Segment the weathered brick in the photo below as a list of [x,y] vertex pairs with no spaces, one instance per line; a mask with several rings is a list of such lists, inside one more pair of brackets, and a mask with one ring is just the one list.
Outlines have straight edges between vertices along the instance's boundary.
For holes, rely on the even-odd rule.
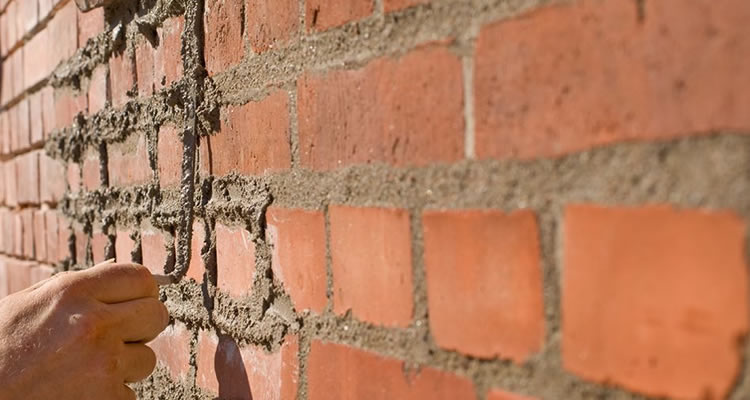
[[180,79],[183,73],[183,65],[181,55],[181,35],[185,24],[184,15],[166,20],[161,27],[158,28],[159,46],[156,50],[154,57],[155,79],[154,83],[157,90],[170,86],[174,82]]
[[675,0],[644,2],[644,19],[639,18],[637,9],[630,0],[603,1],[582,0],[555,4],[515,19],[498,22],[483,28],[478,39],[474,75],[476,119],[476,154],[482,158],[532,158],[558,155],[625,140],[650,140],[709,133],[718,130],[746,131],[750,126],[750,115],[744,111],[750,107],[750,58],[735,55],[750,53],[750,38],[742,21],[750,20],[750,3],[743,0],[724,1],[719,4],[710,0],[683,1]]
[[63,216],[58,215],[58,259],[56,260],[61,262],[70,258],[74,255],[71,253],[70,242],[72,237],[72,233],[71,228],[69,222],[62,217]]
[[78,25],[78,47],[83,47],[89,39],[93,38],[104,31],[105,27],[104,12],[104,8],[98,8],[84,13],[79,11],[77,17]]
[[56,110],[54,92],[53,88],[51,86],[47,86],[40,91],[42,100],[42,112],[43,132],[46,139],[50,134],[56,127]]
[[30,87],[37,84],[50,75],[60,60],[55,58],[55,52],[50,50],[50,29],[44,29],[33,36],[29,42],[25,45],[24,50],[25,55],[24,60],[24,83],[25,87]]
[[12,159],[4,163],[4,170],[5,196],[5,202],[7,205],[12,207],[18,204],[17,183],[17,178],[16,169],[17,159]]
[[8,259],[6,263],[8,282],[8,290],[9,294],[18,292],[27,288],[32,285],[31,274],[31,270],[35,264],[28,262]]
[[384,0],[384,12],[390,12],[399,10],[414,6],[421,4],[426,4],[431,0]]
[[295,0],[277,0],[273,1],[261,0],[247,0],[245,20],[246,19],[246,28],[251,46],[256,53],[260,53],[288,41],[299,28],[299,3]]
[[189,377],[190,363],[190,342],[192,334],[187,329],[184,324],[177,322],[169,326],[153,341],[149,345],[154,351],[160,364],[167,369],[173,380],[178,381],[185,380]]
[[33,238],[35,253],[35,259],[41,261],[46,261],[48,257],[47,254],[47,237],[46,220],[45,215],[46,211],[37,210],[33,212]]
[[55,263],[63,259],[67,246],[63,247],[60,247],[60,242],[59,219],[57,212],[51,210],[43,211],[45,221],[46,249],[46,261],[48,262]]
[[164,125],[159,129],[158,142],[158,164],[160,185],[164,187],[179,185],[182,175],[182,160],[183,148],[182,141],[175,127],[170,125]]
[[163,274],[167,258],[167,250],[164,236],[159,232],[152,230],[146,230],[141,233],[141,248],[143,265],[147,267],[152,273]]
[[23,205],[30,204],[39,204],[39,158],[40,150],[36,150],[22,155],[16,158],[17,190],[16,189],[18,203]]
[[57,65],[58,63],[71,57],[76,51],[78,42],[77,15],[78,10],[74,1],[68,1],[65,5],[58,9],[53,18],[48,25],[48,38],[54,38],[54,46],[49,46],[51,61],[51,65]]
[[92,72],[88,88],[88,104],[89,112],[92,114],[96,113],[104,108],[109,98],[109,94],[108,71],[106,66],[100,66]]
[[219,288],[236,297],[248,295],[252,286],[253,278],[255,271],[255,245],[248,231],[239,227],[228,227],[217,223],[215,228],[216,242],[217,274],[217,282]]
[[144,40],[139,41],[135,48],[137,85],[138,87],[138,95],[141,97],[151,96],[154,91],[156,77],[155,72],[154,59],[156,50],[149,41],[144,39]]
[[5,154],[10,153],[10,146],[11,138],[9,114],[8,110],[0,112],[0,153]]
[[125,51],[116,54],[109,60],[109,71],[110,75],[109,84],[109,91],[113,107],[121,107],[130,100],[130,93],[134,88],[135,82],[135,65],[132,52]]
[[730,211],[679,210],[666,206],[651,206],[639,208],[608,208],[590,205],[573,205],[566,208],[563,234],[564,260],[562,271],[562,356],[565,369],[590,380],[621,385],[631,390],[657,397],[689,399],[725,398],[740,370],[741,357],[737,339],[748,333],[748,268],[745,248],[747,229],[743,219]]
[[81,169],[83,186],[88,191],[99,189],[98,188],[102,185],[101,174],[101,164],[98,152],[89,150],[84,157]]
[[224,175],[234,171],[241,174],[252,175],[285,170],[291,167],[290,132],[288,97],[286,91],[277,91],[262,101],[237,107],[230,107],[223,109],[220,121],[220,132],[208,139],[213,156],[211,162],[211,171],[218,175]]
[[109,176],[110,185],[115,186],[123,186],[148,183],[153,179],[153,174],[150,166],[146,144],[146,139],[144,135],[130,135],[124,143],[112,145],[108,146]]
[[453,211],[428,211],[423,214],[424,244],[424,258],[427,280],[427,292],[431,331],[438,346],[484,358],[502,357],[521,362],[542,348],[545,333],[542,276],[540,257],[539,231],[534,213],[527,210],[517,211],[511,214],[487,210],[457,210]]
[[65,166],[60,162],[51,158],[43,151],[39,155],[39,175],[40,197],[40,202],[51,203],[57,203],[64,195],[66,188]]
[[67,164],[66,173],[66,179],[68,187],[71,192],[76,192],[80,191],[81,187],[81,169],[79,165],[71,162]]
[[26,208],[20,212],[22,231],[22,255],[27,259],[35,259],[34,236],[34,230],[33,209]]
[[212,333],[201,331],[198,338],[197,371],[196,382],[198,386],[216,394],[221,398],[234,399],[294,400],[297,392],[298,368],[298,341],[296,336],[288,336],[279,350],[269,355],[263,348],[250,346],[241,348],[236,341],[225,335],[216,336]]
[[11,69],[12,85],[12,93],[13,97],[17,97],[21,95],[26,88],[24,78],[25,74],[24,63],[24,55],[25,51],[24,48],[19,48],[14,52],[4,64],[10,63],[12,67]]
[[3,208],[4,209],[0,209],[0,215],[2,226],[2,252],[5,254],[11,254],[14,252],[15,244],[14,242],[15,238],[15,214],[7,209]]
[[322,314],[327,302],[326,242],[325,221],[322,211],[312,211],[272,207],[267,210],[267,240],[273,246],[272,261],[272,268],[275,277],[279,279],[290,296],[297,311],[310,310]]
[[91,246],[93,262],[94,264],[98,264],[105,261],[107,258],[106,248],[109,242],[108,236],[104,232],[97,231],[92,234],[91,240]]
[[6,179],[5,175],[5,171],[6,165],[10,162],[5,162],[0,160],[0,204],[4,204],[6,199],[5,198],[6,184],[5,179]]
[[75,242],[75,260],[77,264],[82,265],[90,265],[91,259],[89,249],[89,235],[84,232],[83,227],[78,225],[74,223],[72,230],[73,235]]
[[44,137],[42,109],[42,96],[41,92],[36,92],[28,97],[29,115],[29,131],[30,145],[37,145],[43,143]]
[[310,0],[306,2],[306,22],[308,31],[321,31],[338,26],[364,18],[372,14],[374,10],[374,0],[351,0],[344,2],[337,0]]
[[135,247],[135,241],[131,238],[130,233],[126,231],[121,231],[119,230],[116,232],[115,247],[116,262],[121,263],[130,263],[133,261],[132,257],[132,253]]
[[14,131],[11,137],[13,139],[12,148],[15,151],[23,151],[29,148],[31,143],[30,121],[29,104],[27,98],[18,103],[11,112],[16,112],[16,117]]
[[38,8],[37,1],[25,1],[22,0],[18,1],[17,18],[16,26],[18,27],[18,37],[21,37],[32,30],[37,24],[39,20]]
[[243,36],[244,29],[243,24],[243,14],[244,5],[243,0],[205,0],[204,27],[204,43],[206,66],[207,71],[211,74],[223,71],[241,61],[244,55]]
[[363,208],[340,206],[331,206],[330,211],[330,232],[333,279],[334,311],[339,315],[351,310],[354,316],[366,322],[393,327],[407,327],[411,321],[413,312],[412,259],[410,226],[408,211],[401,209],[371,208]]
[[[57,91],[54,96],[55,118],[55,129],[61,129],[71,126],[76,116],[80,113],[85,113],[88,106],[88,96],[85,94],[75,95],[69,91],[61,90],[63,91]],[[47,110],[45,106],[45,111]]]
[[377,399],[445,400],[464,399],[475,399],[476,395],[471,380],[429,367],[423,367],[417,372],[405,373],[405,366],[403,361],[382,356],[344,345],[312,340],[307,369],[308,381],[308,399],[313,400]]
[[436,162],[448,162],[460,160],[464,153],[463,139],[464,135],[462,66],[459,58],[442,45],[434,44],[422,47],[398,58],[389,57],[378,59],[357,70],[333,70],[305,74],[298,83],[298,101],[300,157],[303,166],[315,169],[331,169],[346,165],[382,162],[399,166],[408,165],[424,165]]

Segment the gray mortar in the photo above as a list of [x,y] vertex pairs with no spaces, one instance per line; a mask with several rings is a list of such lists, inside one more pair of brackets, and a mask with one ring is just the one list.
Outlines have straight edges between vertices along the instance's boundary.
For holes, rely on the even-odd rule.
[[[307,361],[311,339],[333,341],[404,360],[408,371],[428,365],[470,378],[477,387],[479,400],[485,400],[487,389],[497,387],[545,399],[637,399],[646,398],[604,385],[588,383],[564,371],[560,358],[559,274],[558,235],[564,205],[585,202],[609,205],[671,204],[677,207],[731,209],[750,222],[750,137],[726,133],[660,143],[619,144],[551,160],[523,161],[464,161],[454,165],[401,168],[378,165],[356,166],[326,173],[300,169],[295,111],[292,116],[292,171],[253,178],[232,175],[221,178],[199,176],[196,170],[197,136],[211,134],[217,124],[219,104],[240,104],[260,99],[278,87],[290,92],[290,108],[296,109],[296,79],[305,71],[358,67],[380,56],[399,56],[426,42],[455,37],[452,49],[465,60],[471,54],[479,25],[507,18],[542,4],[545,0],[440,0],[384,16],[380,0],[372,17],[321,33],[304,35],[306,16],[301,12],[301,29],[287,46],[256,55],[249,51],[240,65],[209,79],[203,69],[201,0],[140,0],[137,7],[107,8],[108,30],[90,41],[74,57],[57,68],[49,82],[59,89],[82,92],[93,69],[106,63],[113,51],[131,51],[137,40],[153,40],[153,31],[169,17],[185,13],[182,56],[185,75],[180,81],[149,98],[132,100],[118,110],[108,106],[91,117],[78,116],[73,126],[55,133],[45,146],[50,155],[69,162],[79,162],[87,149],[98,149],[105,160],[108,146],[119,146],[136,133],[147,132],[150,166],[156,168],[159,127],[169,122],[183,131],[183,178],[178,188],[160,188],[157,171],[151,183],[127,188],[104,187],[93,192],[67,193],[60,206],[64,214],[91,231],[93,224],[112,235],[116,227],[134,230],[134,259],[141,260],[139,227],[151,225],[165,232],[172,261],[165,266],[179,278],[189,262],[193,214],[203,220],[207,237],[201,251],[207,274],[202,285],[182,280],[161,290],[173,318],[184,323],[193,334],[191,342],[191,375],[186,382],[173,382],[162,368],[136,388],[141,399],[205,399],[212,398],[195,387],[197,331],[207,329],[230,335],[235,341],[276,351],[287,333],[300,334],[300,365],[299,400],[307,399]],[[479,359],[437,347],[430,334],[421,240],[421,212],[433,208],[490,208],[508,211],[529,207],[538,214],[543,257],[546,339],[544,349],[522,366],[500,359]],[[333,314],[332,273],[328,256],[328,305],[322,315],[297,312],[270,268],[271,245],[265,241],[265,211],[270,204],[325,211],[327,233],[329,204],[402,207],[409,210],[413,242],[415,318],[407,329],[391,329],[360,322],[350,314]],[[256,245],[255,274],[250,297],[235,300],[216,289],[215,222],[248,228]],[[750,399],[750,380],[744,363],[744,374],[729,399]],[[86,268],[67,259],[62,268]],[[745,361],[750,357],[750,344],[744,343]],[[102,162],[102,176],[106,184],[106,161]],[[70,250],[76,245],[71,235]]]

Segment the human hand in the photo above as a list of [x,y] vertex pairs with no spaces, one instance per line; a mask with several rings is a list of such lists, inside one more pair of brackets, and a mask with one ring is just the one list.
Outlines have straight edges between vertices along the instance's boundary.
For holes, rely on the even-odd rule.
[[131,400],[137,397],[126,384],[143,380],[151,374],[156,364],[155,353],[145,344],[153,339],[167,326],[169,317],[166,308],[158,299],[158,286],[146,267],[129,264],[102,264],[85,271],[63,273],[0,300],[0,400],[102,400]]

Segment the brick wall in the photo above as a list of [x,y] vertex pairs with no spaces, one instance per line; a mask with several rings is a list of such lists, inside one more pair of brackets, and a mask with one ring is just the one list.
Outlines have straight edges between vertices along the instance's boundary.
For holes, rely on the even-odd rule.
[[171,274],[177,282],[161,290],[174,322],[152,345],[161,360],[154,375],[136,388],[141,399],[546,399],[750,399],[749,281],[750,159],[750,4],[745,0],[569,0],[121,0],[82,14],[71,0],[0,0],[2,74],[0,120],[0,296],[20,290],[60,270],[80,269],[109,258],[143,263],[155,272]]

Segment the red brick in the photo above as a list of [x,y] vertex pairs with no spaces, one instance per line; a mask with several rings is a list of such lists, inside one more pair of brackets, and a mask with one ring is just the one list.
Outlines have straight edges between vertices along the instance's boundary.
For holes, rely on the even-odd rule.
[[487,400],[536,400],[535,398],[531,397],[522,396],[498,390],[493,390],[487,395]]
[[49,46],[53,65],[57,65],[58,63],[71,57],[76,51],[78,42],[77,15],[78,10],[74,1],[68,1],[62,8],[58,9],[53,19],[48,23],[48,38],[54,38],[54,46]]
[[[7,257],[0,256],[0,300],[7,296],[9,294],[8,287]],[[4,21],[0,20],[0,23],[4,23]]]
[[33,240],[35,252],[35,259],[41,261],[47,261],[47,233],[45,215],[45,211],[38,210],[33,212]]
[[105,28],[104,12],[104,8],[97,8],[84,13],[79,11],[78,12],[78,47],[83,47],[89,39],[94,37],[103,32]]
[[750,126],[750,114],[744,111],[750,107],[750,59],[735,55],[750,53],[750,38],[742,21],[750,20],[750,3],[743,0],[733,0],[716,3],[710,0],[683,1],[671,0],[645,2],[645,19],[639,20],[636,8],[630,0],[603,1],[582,0],[555,4],[516,19],[492,24],[482,30],[478,40],[474,81],[476,98],[476,152],[480,158],[530,158],[558,155],[625,140],[650,140],[709,133],[717,130],[746,131]]
[[104,108],[109,99],[108,76],[108,72],[106,66],[100,66],[93,71],[89,82],[88,93],[88,100],[89,112],[92,114],[96,113]]
[[49,210],[43,212],[45,221],[46,249],[46,261],[54,263],[59,261],[64,258],[64,254],[68,246],[60,247],[60,242],[59,219],[58,215],[55,211]]
[[159,29],[158,27],[159,45],[154,55],[155,81],[156,90],[171,86],[172,83],[180,79],[183,73],[183,67],[181,55],[181,35],[185,24],[184,15],[166,20]]
[[42,109],[43,131],[45,139],[50,136],[50,134],[56,127],[56,110],[54,92],[53,88],[51,86],[47,86],[41,90],[42,104]]
[[37,3],[36,1],[20,0],[18,3],[18,20],[15,25],[18,27],[19,38],[32,30],[37,25],[39,18]]
[[132,262],[132,253],[134,249],[135,245],[134,240],[130,237],[130,233],[126,231],[121,231],[117,230],[116,235],[115,246],[116,262],[121,263],[128,263]]
[[148,183],[153,179],[153,174],[150,166],[146,144],[146,139],[144,135],[139,135],[133,134],[122,144],[111,145],[108,152],[109,162],[109,175],[110,185],[115,186],[122,186]]
[[379,399],[442,400],[475,399],[476,395],[472,383],[469,379],[428,367],[424,367],[418,372],[406,373],[404,362],[343,345],[312,340],[308,362],[308,399],[313,400]]
[[59,2],[59,0],[40,0],[38,1],[39,9],[39,14],[40,20],[45,18],[53,9]]
[[745,248],[747,230],[744,220],[730,211],[679,210],[666,206],[651,206],[640,208],[607,208],[590,205],[567,206],[564,218],[564,262],[562,270],[562,348],[563,364],[566,369],[589,380],[621,385],[630,390],[656,397],[690,399],[725,398],[732,387],[741,367],[739,339],[748,333],[748,270]]
[[218,223],[215,228],[216,240],[217,273],[218,287],[230,294],[237,297],[248,295],[252,286],[255,269],[255,245],[248,231],[242,228],[234,227],[227,227]]
[[293,301],[295,307],[298,311],[309,310],[322,314],[327,302],[326,242],[325,221],[323,212],[272,207],[267,210],[267,240],[273,246],[272,259],[272,267],[274,274],[281,282]]
[[32,37],[30,41],[25,44],[24,51],[25,55],[24,60],[24,83],[25,87],[30,87],[40,82],[49,76],[60,60],[55,58],[55,51],[50,48],[50,33],[49,29],[44,29]]
[[87,94],[75,95],[68,91],[61,91],[54,94],[55,116],[55,129],[60,129],[71,126],[76,116],[80,113],[85,113],[88,106],[88,98]]
[[5,171],[6,165],[9,162],[5,162],[0,160],[0,204],[4,204],[5,202],[5,193],[6,187],[5,189],[6,184],[5,179],[6,179],[5,175]]
[[35,259],[35,253],[34,242],[35,238],[34,231],[34,227],[33,210],[27,208],[20,212],[22,224],[23,239],[23,256],[27,259]]
[[187,329],[184,324],[177,322],[169,326],[153,341],[149,345],[154,351],[160,364],[168,370],[173,380],[178,381],[185,381],[189,377],[190,363],[190,342],[192,334]]
[[30,272],[31,280],[32,284],[38,283],[48,279],[52,277],[55,271],[55,269],[49,266],[45,265],[39,265],[32,267]]
[[18,160],[12,159],[4,163],[4,172],[5,194],[5,203],[10,206],[14,206],[18,204],[17,184],[16,165]]
[[290,144],[290,128],[288,98],[286,91],[277,91],[259,103],[249,103],[243,106],[223,108],[220,123],[220,131],[209,139],[210,147],[213,155],[211,169],[216,175],[225,175],[231,172],[237,172],[241,174],[252,175],[289,169],[291,165]]
[[521,362],[542,348],[545,332],[542,275],[540,257],[539,231],[534,213],[525,209],[508,215],[499,211],[457,210],[453,211],[428,211],[423,214],[424,238],[424,258],[427,280],[427,291],[431,331],[438,346],[482,358],[499,357]]
[[242,348],[230,337],[222,335],[218,337],[212,333],[201,331],[198,340],[196,385],[216,394],[221,398],[244,400],[260,399],[267,400],[292,400],[296,399],[298,372],[298,341],[295,335],[287,337],[279,350],[271,354],[259,347],[250,346]]
[[65,166],[61,162],[51,158],[44,152],[41,151],[39,156],[40,192],[40,201],[48,203],[57,203],[64,195],[66,188]]
[[71,192],[78,192],[81,188],[81,170],[78,164],[70,163],[67,166],[66,174],[66,178],[68,186]]
[[42,96],[41,92],[36,92],[36,93],[28,97],[29,113],[30,120],[29,123],[29,129],[30,145],[37,145],[42,143],[44,139],[43,129],[42,104]]
[[24,63],[24,48],[19,48],[9,57],[9,61],[12,66],[11,72],[13,87],[13,97],[17,97],[21,95],[24,91],[26,89],[24,77],[25,76]]
[[0,214],[2,226],[2,252],[5,254],[12,254],[14,250],[15,246],[14,240],[15,238],[15,214],[8,210],[3,208],[4,209],[0,209]]
[[39,204],[39,155],[42,150],[37,150],[32,152],[26,153],[16,158],[17,188],[17,198],[19,204]]
[[8,279],[8,293],[15,293],[25,289],[32,285],[31,274],[31,270],[34,266],[33,263],[15,260],[8,260],[6,264]]
[[147,267],[152,273],[163,274],[167,256],[167,250],[165,240],[161,233],[152,230],[142,231],[141,238],[141,245],[143,265]]
[[13,213],[13,222],[12,226],[13,232],[13,245],[12,254],[20,258],[23,254],[24,237],[23,224],[23,218],[21,212],[17,211]]
[[82,168],[82,179],[83,185],[86,190],[96,190],[102,185],[101,176],[101,165],[98,152],[89,151],[84,158]]
[[71,257],[70,248],[69,244],[72,234],[69,222],[65,220],[62,216],[58,216],[58,234],[59,232],[58,241],[58,260],[55,261],[63,261]]
[[95,232],[91,238],[91,244],[93,260],[93,264],[98,264],[106,260],[106,248],[109,242],[108,237],[105,233],[99,232]]
[[249,37],[250,44],[255,52],[260,53],[288,41],[293,34],[298,31],[299,23],[299,5],[297,1],[293,0],[277,0],[273,1],[259,0],[248,0],[247,2],[245,18],[247,22],[246,27]]
[[431,0],[384,0],[384,12],[391,12],[422,4],[426,4]]
[[136,83],[134,58],[132,52],[124,51],[113,56],[109,62],[110,77],[109,82],[109,92],[111,96],[112,103],[114,107],[120,107],[129,101],[129,92],[133,90]]
[[411,321],[413,312],[412,258],[409,216],[407,211],[402,209],[370,208],[362,208],[339,206],[331,206],[330,211],[330,234],[333,277],[334,311],[338,314],[343,314],[351,309],[354,316],[366,322],[393,327],[407,327]]
[[308,73],[298,81],[298,97],[300,156],[303,166],[318,169],[330,169],[352,164],[383,162],[396,165],[424,165],[436,162],[448,162],[460,160],[464,153],[463,142],[464,132],[462,66],[459,58],[442,45],[427,45],[398,58],[380,58],[357,70],[336,70]]
[[151,96],[154,91],[155,79],[154,61],[155,53],[155,49],[148,40],[141,40],[136,46],[135,50],[136,64],[136,71],[138,91],[138,95],[141,97]]
[[193,228],[191,244],[191,257],[186,277],[194,279],[197,282],[202,282],[205,271],[205,266],[202,259],[201,252],[205,242],[205,231],[204,224],[196,219],[193,223]]
[[158,162],[160,185],[163,187],[174,186],[180,184],[182,173],[182,160],[183,148],[182,141],[177,131],[174,126],[165,126],[160,127],[158,141]]
[[204,43],[206,66],[207,71],[211,75],[225,70],[231,66],[238,64],[244,56],[243,35],[244,30],[243,23],[243,0],[204,0],[205,7],[204,20]]
[[30,117],[28,100],[23,100],[16,105],[11,111],[16,113],[16,119],[14,128],[15,132],[12,132],[11,138],[13,139],[12,148],[15,151],[23,151],[29,148],[31,143],[30,130]]
[[364,18],[372,14],[374,10],[374,4],[373,0],[351,0],[344,2],[337,0],[310,0],[306,2],[306,23],[309,32],[315,30],[319,31],[338,26]]
[[89,249],[88,245],[89,243],[89,235],[86,234],[80,226],[74,225],[73,228],[73,233],[75,240],[75,251],[76,263],[80,265],[89,265]]
[[5,57],[8,53],[12,44],[10,42],[10,38],[8,32],[11,18],[7,12],[3,12],[5,13],[0,14],[0,56]]
[[0,112],[0,153],[5,154],[10,153],[10,145],[11,137],[9,117],[9,111]]

